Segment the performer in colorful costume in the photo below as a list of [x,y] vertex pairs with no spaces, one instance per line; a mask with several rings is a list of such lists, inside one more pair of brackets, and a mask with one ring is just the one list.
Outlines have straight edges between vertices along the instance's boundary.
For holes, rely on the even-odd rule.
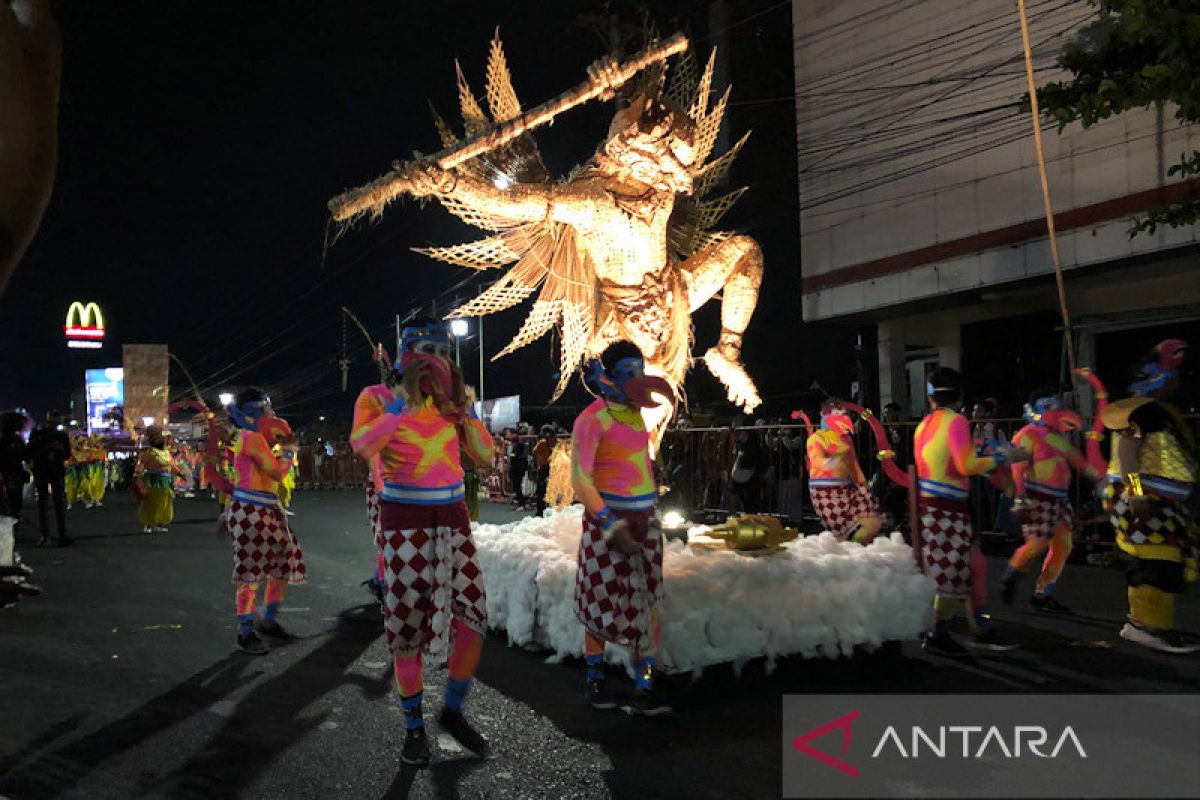
[[[276,619],[288,585],[299,585],[307,582],[307,570],[297,538],[289,526],[277,494],[277,487],[291,468],[298,448],[289,426],[275,415],[269,398],[259,389],[247,389],[238,394],[234,405],[228,408],[230,420],[238,430],[233,464],[236,475],[232,496],[222,515],[222,524],[233,538],[234,568],[232,579],[236,583],[237,648],[255,655],[266,654],[268,647],[258,634],[281,640],[291,638]],[[259,584],[265,577],[267,581],[261,617],[254,614]],[[276,443],[281,447],[278,459],[271,451]]]
[[1119,634],[1126,640],[1168,653],[1190,653],[1200,650],[1200,644],[1182,639],[1174,629],[1175,596],[1183,591],[1186,582],[1197,579],[1197,550],[1200,540],[1187,502],[1197,483],[1198,469],[1194,443],[1177,409],[1168,401],[1178,389],[1178,375],[1188,345],[1180,339],[1162,341],[1147,359],[1137,382],[1129,386],[1136,396],[1108,405],[1100,415],[1105,426],[1116,434],[1109,470],[1121,483],[1109,483],[1108,504],[1118,546],[1133,558],[1126,575],[1129,606],[1128,621]]
[[962,381],[958,371],[942,367],[931,374],[927,390],[932,411],[919,424],[915,433],[914,448],[919,484],[919,531],[923,568],[937,583],[935,602],[935,630],[924,640],[925,649],[942,655],[961,656],[968,652],[949,634],[949,623],[960,611],[964,601],[970,600],[975,626],[974,644],[985,649],[1006,650],[1016,646],[1006,642],[997,634],[986,611],[986,562],[971,526],[967,500],[970,476],[984,474],[1029,457],[1027,451],[993,443],[990,454],[976,453],[967,419],[953,408],[962,402]]
[[482,756],[489,750],[486,740],[466,721],[461,710],[480,659],[486,622],[486,598],[464,497],[462,451],[479,465],[490,460],[493,443],[484,425],[471,414],[470,398],[459,371],[448,359],[453,346],[448,324],[425,319],[402,330],[403,389],[386,405],[384,414],[355,428],[351,444],[358,455],[369,460],[378,456],[383,485],[380,494],[380,547],[384,556],[386,589],[383,618],[406,723],[406,737],[400,758],[407,764],[426,764],[430,758],[423,717],[423,653],[439,655],[449,647],[448,674],[439,727],[472,752]]
[[107,471],[108,455],[104,437],[98,434],[89,437],[90,461],[90,493],[91,507],[102,507],[107,485]]
[[135,481],[144,493],[141,498],[138,515],[144,533],[166,532],[173,518],[173,503],[174,497],[173,478],[177,469],[167,445],[166,435],[162,428],[152,424],[145,430],[147,446],[140,451],[134,471]]
[[[388,371],[383,382],[364,387],[356,399],[353,412],[352,443],[368,432],[371,424],[379,421],[388,411],[389,406],[395,403],[395,414],[404,408],[405,393],[401,383],[402,365],[398,360]],[[385,565],[381,541],[379,496],[383,488],[380,457],[378,453],[366,459],[369,466],[369,477],[365,488],[367,517],[370,531],[377,550],[375,573],[363,583],[383,608],[386,586]],[[387,361],[380,345],[376,352],[376,360]]]
[[70,436],[70,455],[66,462],[65,483],[66,509],[70,510],[76,501],[84,500],[84,480],[86,469],[85,464],[86,458],[84,452],[85,444],[85,438],[81,433],[73,432]]
[[1068,497],[1073,467],[1094,482],[1099,480],[1100,474],[1087,463],[1085,456],[1070,444],[1064,433],[1082,428],[1082,421],[1074,412],[1062,409],[1059,397],[1046,389],[1035,393],[1025,408],[1024,416],[1029,423],[1013,436],[1013,444],[1032,453],[1030,461],[1011,466],[1016,494],[1014,509],[1021,521],[1025,544],[1015,551],[1003,576],[1001,598],[1006,605],[1012,605],[1020,577],[1036,559],[1045,556],[1031,602],[1035,609],[1059,612],[1068,611],[1052,592],[1072,549],[1073,513]]
[[663,542],[661,528],[656,513],[658,494],[650,452],[650,437],[640,410],[656,405],[651,393],[672,397],[667,381],[645,375],[642,352],[629,341],[617,341],[585,366],[585,384],[598,398],[575,420],[572,437],[572,482],[575,494],[584,507],[583,528],[579,547],[575,596],[575,614],[585,628],[586,696],[593,708],[616,708],[616,702],[605,686],[603,667],[605,642],[629,648],[633,653],[637,691],[622,707],[627,713],[654,716],[672,711],[654,680],[659,638],[658,602],[662,599]]
[[866,479],[857,460],[850,437],[853,432],[854,422],[839,406],[828,406],[822,410],[820,430],[808,436],[807,449],[810,494],[814,508],[826,530],[831,532],[840,540],[850,539],[861,544],[870,544],[882,526],[882,515],[877,501],[868,488]]

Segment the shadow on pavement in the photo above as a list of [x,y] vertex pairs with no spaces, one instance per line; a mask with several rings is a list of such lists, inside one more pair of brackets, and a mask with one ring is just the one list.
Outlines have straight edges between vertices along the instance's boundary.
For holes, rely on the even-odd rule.
[[388,682],[347,673],[348,669],[381,634],[376,610],[371,606],[359,606],[340,613],[335,628],[326,640],[297,662],[257,686],[237,705],[236,709],[204,747],[158,785],[147,788],[147,794],[179,798],[234,797],[250,785],[281,754],[309,735],[325,721],[326,713],[303,715],[312,704],[339,686],[347,684],[359,685],[368,699],[378,699],[388,695]]
[[65,743],[21,767],[19,755],[5,760],[5,766],[13,765],[12,772],[0,774],[0,792],[16,797],[25,798],[52,796],[71,788],[83,780],[94,770],[114,758],[206,709],[261,673],[246,671],[253,662],[239,654],[229,656],[199,672],[125,716],[79,740]]
[[485,763],[484,759],[469,756],[433,762],[429,767],[417,767],[410,765],[402,765],[391,786],[383,796],[383,800],[406,800],[409,796],[416,776],[423,770],[428,770],[431,775],[435,798],[439,800],[457,800],[460,796],[458,785],[462,778]]

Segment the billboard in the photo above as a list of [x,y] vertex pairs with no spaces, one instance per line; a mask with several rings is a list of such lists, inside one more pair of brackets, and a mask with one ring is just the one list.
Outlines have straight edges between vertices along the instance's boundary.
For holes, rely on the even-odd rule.
[[124,395],[124,371],[120,366],[101,369],[90,369],[85,371],[85,385],[87,412],[87,427],[89,433],[111,433],[119,432],[121,428],[120,420],[115,420],[112,413],[115,408],[123,417]]

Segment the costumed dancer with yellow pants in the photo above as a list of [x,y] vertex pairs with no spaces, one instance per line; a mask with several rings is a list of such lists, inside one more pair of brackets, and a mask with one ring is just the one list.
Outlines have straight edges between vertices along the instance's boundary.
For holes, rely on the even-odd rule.
[[76,502],[84,499],[85,456],[84,452],[85,444],[84,435],[74,432],[69,435],[70,443],[70,455],[66,462],[65,483],[66,507],[69,511]]
[[814,509],[826,530],[833,533],[840,542],[847,539],[862,544],[869,544],[879,532],[883,521],[878,502],[868,487],[866,479],[857,460],[850,437],[855,425],[842,409],[832,405],[822,409],[820,429],[808,437],[806,448],[810,494]]
[[480,464],[490,460],[493,444],[487,429],[471,413],[470,399],[460,373],[448,359],[453,345],[448,324],[435,320],[421,320],[402,330],[403,396],[395,396],[380,417],[355,429],[351,443],[357,455],[369,460],[379,455],[383,487],[380,497],[380,542],[385,564],[384,624],[405,718],[406,734],[400,757],[405,764],[426,765],[430,756],[423,715],[423,655],[448,653],[448,675],[438,727],[480,757],[490,750],[486,739],[463,717],[463,706],[480,659],[487,618],[486,594],[467,512],[460,452]]
[[1183,591],[1186,583],[1197,579],[1197,551],[1200,541],[1188,504],[1199,474],[1195,446],[1177,408],[1167,401],[1176,393],[1187,344],[1178,338],[1161,342],[1145,361],[1138,379],[1130,388],[1136,396],[1109,404],[1101,415],[1105,427],[1116,433],[1110,470],[1121,482],[1109,484],[1107,503],[1119,548],[1133,558],[1126,574],[1129,615],[1119,635],[1128,641],[1167,653],[1183,654],[1200,651],[1200,642],[1185,640],[1175,629],[1175,597]]
[[162,428],[152,424],[146,430],[146,447],[139,453],[134,472],[135,479],[142,488],[144,493],[139,506],[138,518],[143,528],[143,533],[166,532],[173,518],[174,474],[177,468],[167,446],[166,437]]
[[107,485],[107,472],[108,456],[104,438],[98,434],[89,438],[91,459],[90,470],[90,493],[91,507],[102,507]]
[[1001,599],[1007,605],[1012,605],[1020,578],[1038,558],[1044,558],[1031,601],[1034,609],[1061,613],[1069,610],[1054,596],[1054,589],[1072,549],[1074,515],[1068,498],[1073,467],[1095,483],[1102,477],[1087,462],[1085,456],[1069,442],[1064,434],[1083,428],[1079,414],[1062,408],[1060,398],[1047,389],[1035,392],[1023,412],[1028,424],[1013,436],[1013,444],[1031,452],[1031,460],[1011,466],[1016,494],[1014,509],[1021,523],[1025,543],[1014,552],[1002,579]]
[[924,639],[923,649],[939,655],[961,657],[969,653],[950,633],[950,623],[962,610],[963,603],[970,601],[974,627],[973,646],[994,651],[1008,650],[1017,646],[1004,640],[996,631],[987,612],[986,561],[971,525],[968,507],[969,479],[1029,458],[1029,452],[994,442],[984,444],[990,452],[977,452],[966,417],[956,410],[962,401],[962,378],[956,370],[941,367],[929,375],[927,391],[931,411],[918,425],[913,443],[919,483],[918,513],[922,563],[925,573],[937,581],[934,630]]
[[[235,480],[232,497],[222,516],[222,524],[232,537],[234,553],[233,580],[236,586],[237,648],[253,655],[265,654],[269,647],[256,633],[278,641],[292,638],[276,620],[288,585],[307,584],[307,570],[297,538],[288,523],[276,493],[278,484],[290,469],[297,453],[297,444],[288,424],[275,416],[269,397],[259,389],[242,390],[228,409],[230,420],[238,430],[234,462]],[[265,578],[266,582],[261,616],[256,617],[255,610],[259,585]],[[281,447],[278,459],[271,451],[277,443]]]
[[658,492],[650,451],[650,436],[640,410],[656,405],[653,392],[669,399],[674,395],[664,379],[646,376],[643,353],[629,341],[617,341],[585,366],[585,385],[597,398],[576,420],[573,427],[571,473],[575,495],[584,506],[575,591],[575,614],[585,628],[586,700],[596,709],[611,709],[619,705],[605,684],[604,649],[606,642],[632,650],[636,686],[634,695],[620,704],[625,713],[654,717],[672,711],[655,677],[660,629],[657,606],[662,598],[663,537],[656,511]]

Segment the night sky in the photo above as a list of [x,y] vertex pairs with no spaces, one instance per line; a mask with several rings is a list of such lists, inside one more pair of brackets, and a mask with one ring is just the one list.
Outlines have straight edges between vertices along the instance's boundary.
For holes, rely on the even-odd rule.
[[[352,363],[349,392],[341,390],[344,303],[391,349],[393,316],[469,298],[481,279],[455,293],[447,288],[474,273],[409,252],[411,246],[455,243],[485,235],[458,222],[436,204],[394,203],[379,224],[360,223],[325,251],[328,197],[385,172],[393,160],[438,149],[427,100],[457,126],[453,58],[458,56],[477,96],[482,96],[485,55],[494,28],[500,27],[518,95],[527,109],[582,81],[586,66],[604,53],[610,14],[632,28],[640,27],[639,8],[629,3],[413,2],[72,2],[57,6],[64,42],[59,171],[51,203],[38,235],[0,302],[0,408],[23,405],[36,412],[63,406],[87,367],[120,365],[120,343],[165,342],[210,393],[232,385],[264,385],[285,414],[301,421],[319,413],[347,417],[357,388],[378,378],[361,332],[347,324],[344,345]],[[661,30],[683,29],[705,51],[718,40],[734,89],[725,129],[733,136],[755,130],[733,173],[732,184],[752,187],[723,224],[754,235],[766,251],[766,275],[759,307],[747,339],[746,359],[774,415],[784,414],[813,379],[849,381],[850,337],[801,323],[790,3],[729,1],[723,18],[710,18],[702,3],[646,3]],[[595,103],[569,112],[536,136],[550,169],[561,174],[591,154],[607,127],[613,105]],[[548,402],[558,357],[544,338],[487,369],[487,396],[520,392],[527,406]],[[98,301],[110,332],[103,352],[67,351],[61,329],[67,306],[74,299]],[[485,349],[489,358],[514,334],[525,314],[520,307],[487,319]],[[720,387],[700,366],[687,383],[693,403],[720,406]],[[719,307],[714,301],[696,316],[697,355],[716,341]],[[466,378],[476,382],[478,357],[474,339],[462,343]],[[187,389],[183,374],[172,368],[173,396]],[[583,396],[576,389],[561,402],[579,405]]]

